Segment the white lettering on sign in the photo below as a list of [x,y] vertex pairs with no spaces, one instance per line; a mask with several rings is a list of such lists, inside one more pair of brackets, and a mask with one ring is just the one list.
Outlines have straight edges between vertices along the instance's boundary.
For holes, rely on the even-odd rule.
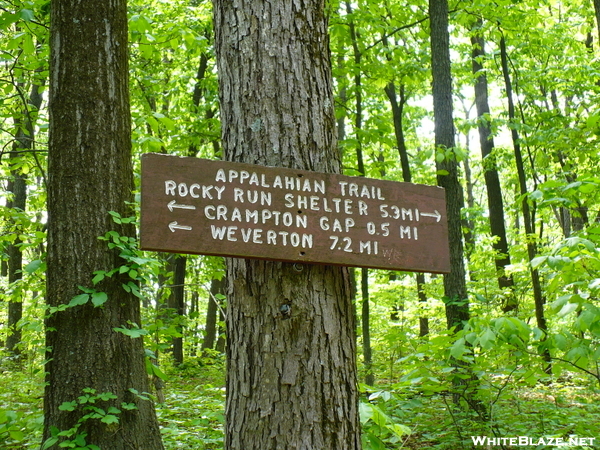
[[412,239],[417,240],[418,240],[418,234],[417,227],[404,226],[400,226],[400,238],[403,239],[411,239],[411,230],[412,232]]
[[293,262],[384,268],[390,270],[411,270],[444,273],[449,270],[448,233],[444,192],[441,188],[360,177],[351,177],[336,173],[321,173],[285,167],[267,167],[228,161],[214,161],[170,155],[148,154],[142,158],[140,242],[142,248],[155,251],[214,255]]
[[251,173],[244,170],[229,170],[219,169],[215,176],[215,181],[231,183],[236,182],[253,186],[257,186],[265,188],[273,188],[325,194],[326,190],[324,180],[316,180],[302,179],[302,177],[286,176],[275,175],[274,177],[268,177],[264,174]]
[[253,204],[259,203],[262,206],[271,206],[272,202],[272,196],[271,192],[260,191],[252,190],[246,190],[239,188],[233,188],[234,196],[234,201],[236,202],[243,203],[247,202]]
[[336,218],[335,217],[332,221],[328,216],[324,216],[319,219],[319,224],[322,230],[327,231],[331,230],[337,232],[344,232],[348,233],[350,229],[355,226],[355,221],[351,218],[345,218],[343,222]]
[[215,195],[217,200],[222,200],[222,195],[226,187],[224,186],[200,185],[195,183],[188,187],[187,183],[178,183],[173,180],[167,180],[165,183],[165,194],[168,196],[176,196],[185,197],[189,195],[193,198],[199,198],[213,200]]
[[365,185],[360,185],[356,183],[340,181],[339,184],[341,191],[342,196],[357,197],[369,199],[384,200],[386,199],[383,196],[380,187],[371,186]]
[[219,226],[211,225],[211,234],[213,239],[218,240],[226,240],[236,242],[239,238],[246,243],[277,245],[297,247],[305,249],[313,248],[314,242],[313,234],[271,230],[266,230],[255,228],[240,228],[236,226]]
[[308,216],[302,215],[296,215],[289,212],[283,212],[270,210],[266,209],[262,210],[242,210],[236,207],[230,209],[225,205],[207,205],[204,209],[204,216],[210,220],[219,220],[236,222],[255,223],[267,224],[270,222],[276,226],[282,225],[287,227],[308,228]]
[[[167,205],[170,210],[195,210],[192,199],[207,200],[199,208],[210,223],[210,236],[215,240],[262,245],[287,246],[309,249],[315,245],[314,234],[297,231],[319,226],[320,230],[332,233],[328,250],[369,255],[382,255],[384,259],[402,261],[402,255],[398,250],[382,247],[376,236],[419,241],[418,223],[425,220],[440,222],[441,214],[436,210],[423,212],[416,208],[389,202],[373,205],[373,201],[387,201],[381,187],[347,181],[338,181],[336,196],[327,195],[325,180],[315,180],[305,175],[289,176],[259,174],[248,170],[218,169],[214,178],[214,184],[187,183],[169,179],[164,182],[164,192],[167,197],[188,198],[188,201],[172,200]],[[189,226],[171,222],[169,226],[171,230],[192,230]],[[366,231],[364,239],[352,239],[361,230]],[[312,211],[322,213],[320,217],[304,213]],[[284,211],[274,208],[272,204],[283,205]],[[235,184],[228,188],[226,184]],[[231,202],[240,206],[232,206]],[[371,217],[372,213],[379,217]]]

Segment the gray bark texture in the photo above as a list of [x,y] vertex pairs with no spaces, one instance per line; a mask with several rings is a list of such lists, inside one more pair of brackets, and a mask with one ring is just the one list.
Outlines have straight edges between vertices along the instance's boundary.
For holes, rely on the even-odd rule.
[[163,450],[152,402],[138,398],[130,389],[148,392],[148,382],[141,339],[133,339],[112,329],[140,323],[139,299],[122,289],[122,284],[131,281],[126,275],[107,278],[94,287],[91,281],[95,271],[107,271],[125,264],[118,249],[109,250],[107,243],[97,238],[114,229],[123,236],[134,237],[133,224],[116,225],[108,212],[115,211],[126,217],[131,214],[126,202],[132,200],[133,176],[132,172],[128,84],[127,13],[125,0],[94,2],[75,0],[52,0],[51,7],[50,125],[48,171],[48,210],[47,303],[50,308],[68,304],[73,297],[82,293],[78,285],[107,293],[108,301],[101,307],[94,307],[91,302],[49,315],[46,321],[47,356],[44,413],[44,441],[59,431],[73,428],[84,414],[83,405],[69,411],[58,408],[65,402],[75,401],[86,387],[99,393],[112,393],[118,398],[110,401],[97,401],[94,406],[107,410],[110,405],[120,409],[122,402],[135,403],[136,409],[119,413],[119,423],[106,424],[97,419],[88,419],[81,423],[78,434],[86,434],[86,442],[110,450]]
[[[355,313],[350,294],[350,280],[347,268],[236,259],[228,259],[227,354],[228,359],[225,449],[230,450],[331,450],[360,449],[360,434],[356,369]],[[214,0],[214,14],[224,155],[226,160],[326,172],[340,172],[340,161],[336,138],[325,4],[318,0],[292,1],[234,0]]]

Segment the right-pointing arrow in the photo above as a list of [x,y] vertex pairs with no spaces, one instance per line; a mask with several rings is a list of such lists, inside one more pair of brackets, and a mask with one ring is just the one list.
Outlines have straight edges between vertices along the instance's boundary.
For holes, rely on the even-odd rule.
[[178,229],[181,230],[185,230],[189,231],[193,229],[192,228],[191,226],[179,225],[177,221],[175,221],[168,224],[170,231],[173,232]]
[[434,213],[426,213],[420,212],[419,215],[423,217],[423,216],[428,217],[432,217],[436,218],[436,222],[438,222],[440,221],[442,216],[441,215],[437,210],[434,210]]

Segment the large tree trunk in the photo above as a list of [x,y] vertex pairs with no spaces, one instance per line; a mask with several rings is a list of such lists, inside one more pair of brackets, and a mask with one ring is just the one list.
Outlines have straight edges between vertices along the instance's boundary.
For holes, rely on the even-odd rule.
[[[360,440],[356,370],[355,313],[350,297],[350,281],[347,268],[236,259],[228,259],[227,358],[228,362],[225,449],[259,450],[280,449],[360,449]],[[325,4],[317,0],[300,3],[256,0],[251,2],[214,0],[214,12],[224,153],[227,160],[328,172],[341,172],[336,140]]]
[[[469,310],[467,296],[465,275],[461,211],[464,205],[464,195],[458,173],[458,163],[454,157],[449,156],[437,164],[438,174],[438,185],[445,188],[446,192],[448,226],[450,249],[451,272],[444,275],[444,288],[446,300],[446,313],[448,329],[455,326],[457,330],[463,328],[464,324],[469,318]],[[436,150],[445,152],[455,147],[453,118],[452,89],[449,43],[448,18],[448,5],[447,0],[429,0],[429,6],[431,29],[431,48],[433,88],[435,140]]]
[[[503,306],[505,312],[512,311],[518,307],[518,302],[513,291],[514,283],[512,276],[506,274],[506,267],[511,264],[506,233],[502,192],[494,151],[495,146],[491,129],[487,78],[481,60],[485,55],[485,42],[483,36],[474,34],[471,38],[472,50],[472,70],[477,79],[474,86],[475,94],[475,100],[478,118],[478,128],[480,145],[483,162],[484,174],[486,186],[491,234],[496,238],[493,244],[498,284],[501,289],[508,289],[507,296]],[[481,19],[474,25],[478,29],[481,25]]]
[[[97,239],[111,230],[132,239],[135,231],[132,224],[115,224],[108,211],[115,211],[126,217],[132,213],[125,202],[132,201],[133,176],[132,172],[128,84],[127,9],[125,0],[106,2],[82,2],[78,0],[52,0],[51,5],[50,131],[48,170],[48,211],[47,302],[51,312],[46,323],[47,357],[44,414],[44,439],[50,438],[55,432],[71,429],[79,424],[78,435],[85,435],[86,443],[113,450],[151,450],[163,448],[152,403],[133,394],[149,391],[142,341],[113,330],[117,327],[129,327],[131,323],[140,324],[139,300],[121,286],[132,281],[126,274],[109,277],[94,286],[91,281],[95,271],[108,271],[127,263],[119,256],[120,248],[109,249],[107,242]],[[76,401],[85,388],[93,389],[97,394],[110,393],[117,397],[112,400],[99,400],[93,405],[106,411],[111,406],[119,409],[118,423],[109,424],[90,418],[83,420],[86,404],[75,403],[74,409],[61,407],[66,402]],[[88,298],[85,304],[63,308],[82,293],[78,286],[106,293],[106,303],[96,308]],[[132,411],[122,408],[123,402],[136,405]],[[102,301],[102,295],[96,295],[95,300]]]

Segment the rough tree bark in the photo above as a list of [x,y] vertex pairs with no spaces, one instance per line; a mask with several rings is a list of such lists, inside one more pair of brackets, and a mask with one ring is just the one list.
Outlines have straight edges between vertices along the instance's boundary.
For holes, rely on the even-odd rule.
[[109,277],[94,286],[91,281],[95,271],[107,271],[125,264],[118,248],[109,250],[107,243],[97,238],[112,230],[126,237],[134,237],[133,224],[115,224],[108,211],[116,211],[126,218],[132,213],[125,202],[132,201],[133,175],[132,171],[128,79],[127,10],[126,1],[88,2],[77,0],[52,0],[51,5],[50,128],[48,170],[48,209],[47,304],[51,309],[63,306],[82,293],[78,286],[95,289],[106,294],[107,301],[100,307],[94,307],[88,297],[87,303],[50,314],[46,322],[47,361],[44,412],[44,440],[57,432],[73,428],[86,412],[80,406],[71,411],[61,407],[62,403],[76,400],[87,387],[99,393],[112,393],[117,399],[97,402],[95,406],[107,410],[111,406],[121,409],[122,402],[135,403],[136,409],[120,411],[118,423],[106,424],[95,418],[82,421],[78,433],[84,435],[87,443],[111,450],[163,450],[160,434],[152,403],[135,395],[133,390],[143,393],[149,390],[141,338],[133,339],[113,329],[140,323],[139,299],[123,289],[122,284],[131,281],[126,274]]
[[[228,259],[227,358],[228,362],[225,448],[249,450],[290,449],[305,450],[360,449],[360,438],[356,368],[355,313],[350,297],[350,281],[347,268],[234,259]],[[336,139],[325,3],[319,0],[290,1],[238,0],[214,0],[214,14],[224,155],[226,160],[328,172],[340,172],[340,160]]]

